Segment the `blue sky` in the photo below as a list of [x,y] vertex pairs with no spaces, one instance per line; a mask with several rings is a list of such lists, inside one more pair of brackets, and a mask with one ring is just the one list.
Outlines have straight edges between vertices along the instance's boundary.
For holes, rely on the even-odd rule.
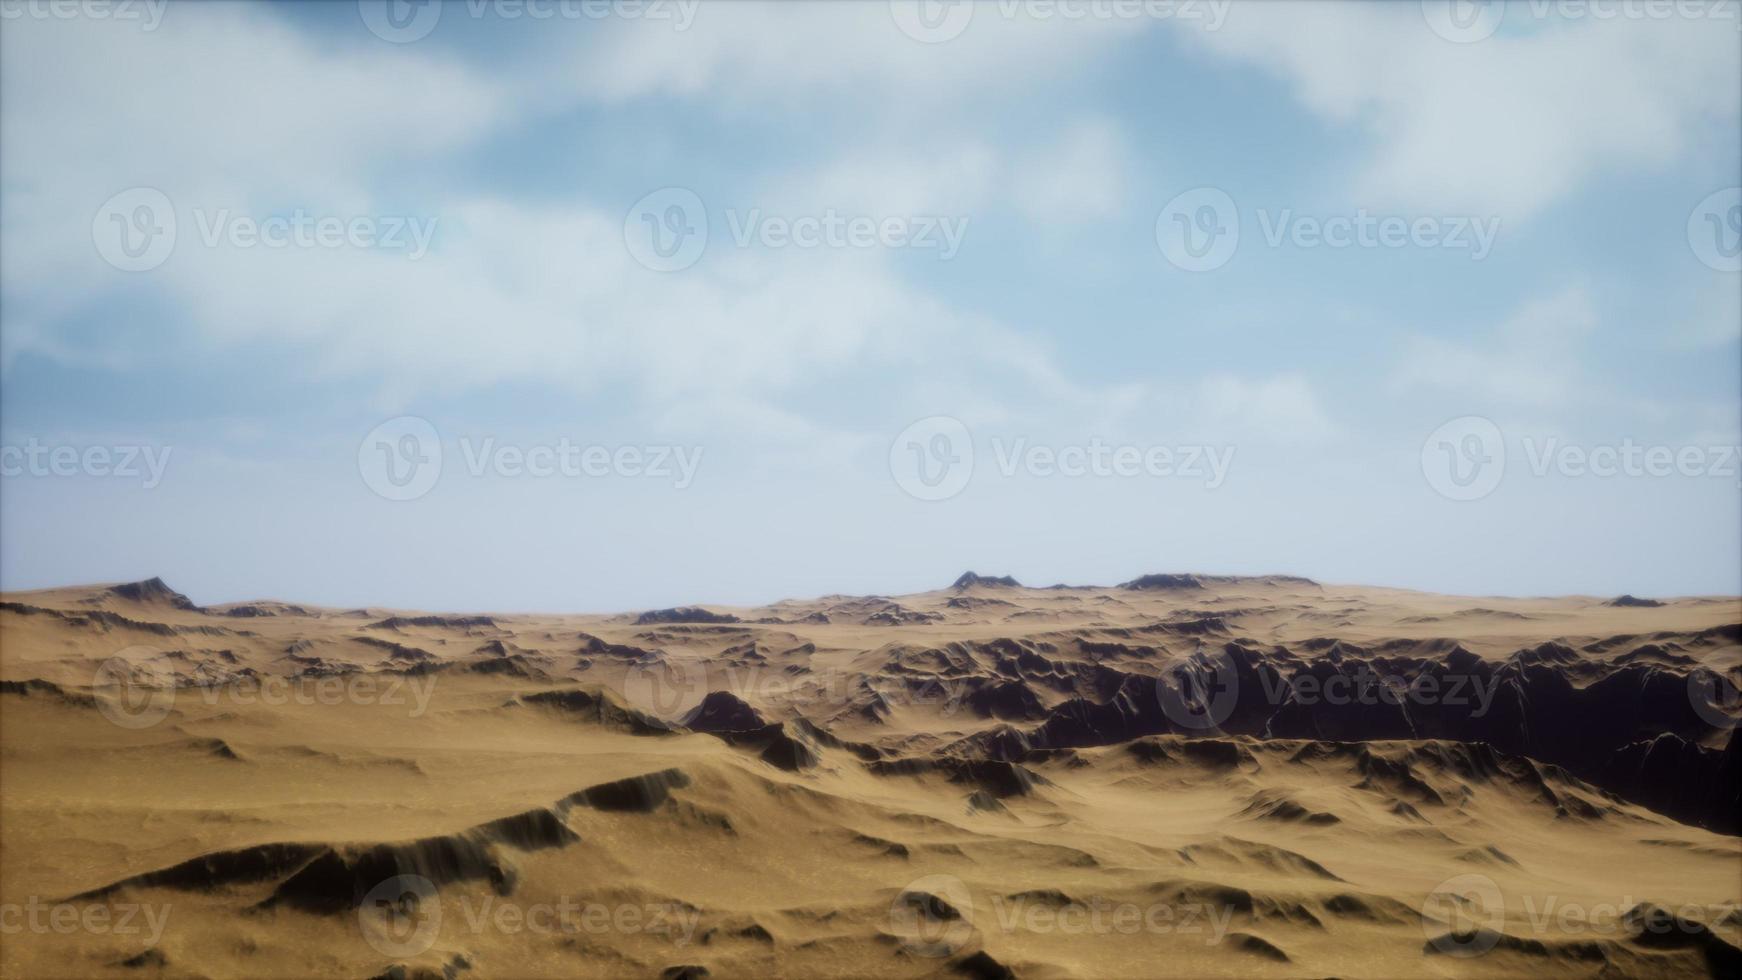
[[[1735,10],[1663,18],[1583,16],[1551,4],[1497,4],[1451,37],[1437,4],[983,4],[972,9],[891,4],[559,4],[403,7],[408,31],[377,33],[381,4],[172,4],[66,17],[20,3],[0,23],[0,396],[0,584],[9,589],[160,575],[202,602],[254,598],[459,609],[594,610],[937,587],[965,568],[1050,582],[1109,583],[1148,571],[1269,572],[1477,594],[1742,593],[1737,446],[1742,415],[1742,278],[1734,264],[1742,164],[1742,41]],[[1223,481],[1151,472],[1073,476],[1000,462],[1017,443],[1043,447],[1212,448],[1233,453]],[[690,482],[620,471],[533,476],[468,458],[573,444],[699,452]],[[890,452],[918,419],[959,422],[974,459],[949,499],[920,499]],[[408,415],[428,422],[443,459],[415,499],[385,499],[368,478],[377,426]],[[1165,248],[1181,196],[1207,187],[1227,195],[1239,245],[1214,269],[1183,268]],[[671,187],[694,195],[707,244],[683,269],[648,268],[646,220],[663,221]],[[31,446],[170,451],[156,483],[82,464],[63,474],[27,461]],[[1688,472],[1593,474],[1540,456],[1630,446],[1699,456]],[[376,238],[264,248],[231,232],[296,214],[365,226]],[[174,216],[172,248],[132,272],[114,250],[145,189]],[[1473,432],[1498,434],[1504,473],[1474,498],[1435,479]],[[793,246],[777,225],[834,215],[902,229],[904,241]],[[1401,244],[1326,246],[1312,229],[1363,215],[1424,229]],[[429,230],[422,252],[390,243],[406,225]],[[953,252],[929,246],[943,221],[961,230]]]

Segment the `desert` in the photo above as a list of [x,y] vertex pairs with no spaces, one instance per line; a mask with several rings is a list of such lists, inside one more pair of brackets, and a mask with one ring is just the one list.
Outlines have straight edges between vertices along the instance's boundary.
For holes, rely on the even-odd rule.
[[1736,680],[1742,661],[1742,604],[1732,597],[1479,599],[1271,577],[1152,574],[1113,587],[1026,587],[1007,577],[966,574],[945,589],[905,596],[829,596],[752,608],[689,606],[612,615],[450,614],[261,601],[200,607],[161,581],[9,593],[0,607],[0,876],[7,976],[574,976],[1355,977],[1736,975],[1742,930]]

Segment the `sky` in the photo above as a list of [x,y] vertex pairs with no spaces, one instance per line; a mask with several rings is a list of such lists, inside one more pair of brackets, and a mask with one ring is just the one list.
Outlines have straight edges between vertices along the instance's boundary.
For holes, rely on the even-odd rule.
[[941,588],[966,568],[1038,584],[1111,584],[1148,572],[1269,573],[1477,595],[1742,594],[1742,30],[1736,4],[1032,2],[701,3],[559,0],[282,4],[6,0],[0,4],[0,587],[11,590],[160,576],[201,603],[256,599],[452,610],[598,611]]

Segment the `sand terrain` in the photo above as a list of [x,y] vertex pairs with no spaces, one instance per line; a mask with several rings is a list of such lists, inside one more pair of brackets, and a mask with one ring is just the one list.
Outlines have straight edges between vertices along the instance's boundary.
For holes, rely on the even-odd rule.
[[687,607],[612,615],[439,614],[257,602],[200,608],[159,581],[5,594],[0,606],[0,972],[7,976],[434,977],[1180,977],[1735,976],[1742,967],[1742,747],[1732,741],[1742,663],[1742,599],[1473,598],[1270,578],[1178,575],[1151,575],[1120,586],[1035,588],[971,575],[940,591],[896,597],[829,596],[756,608]]

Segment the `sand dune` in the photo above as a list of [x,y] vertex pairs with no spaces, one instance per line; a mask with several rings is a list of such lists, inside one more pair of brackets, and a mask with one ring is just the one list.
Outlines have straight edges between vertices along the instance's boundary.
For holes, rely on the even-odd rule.
[[1031,586],[968,572],[945,590],[909,596],[830,596],[747,609],[697,605],[587,617],[327,608],[264,600],[201,608],[160,581],[8,594],[0,602],[0,961],[6,976],[746,976],[1168,977],[1735,976],[1742,967],[1742,746],[1733,741],[1742,666],[1742,600],[1458,597],[1318,584],[1302,578],[1153,574],[1113,587]]

